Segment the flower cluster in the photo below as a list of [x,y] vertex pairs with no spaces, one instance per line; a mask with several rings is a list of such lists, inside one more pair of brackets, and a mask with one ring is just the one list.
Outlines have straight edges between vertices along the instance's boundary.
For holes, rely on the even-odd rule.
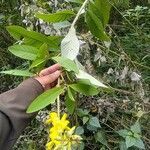
[[79,135],[74,135],[75,127],[75,126],[71,128],[67,125],[69,125],[69,121],[65,118],[67,118],[67,114],[64,114],[61,119],[58,117],[57,113],[53,112],[51,114],[50,112],[49,118],[46,122],[46,124],[52,124],[52,127],[50,128],[49,135],[49,141],[46,145],[46,150],[71,150],[73,145],[75,145],[79,144],[82,139]]

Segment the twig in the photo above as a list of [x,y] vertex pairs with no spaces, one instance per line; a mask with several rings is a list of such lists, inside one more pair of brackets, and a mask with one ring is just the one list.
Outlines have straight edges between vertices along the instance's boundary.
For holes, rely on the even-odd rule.
[[[150,67],[144,65],[132,60],[120,45],[122,51],[121,51],[125,56],[127,61],[128,60],[136,69],[138,65],[139,66],[144,68],[147,69],[149,69],[150,71]],[[118,40],[118,42],[121,46],[121,44],[120,40],[118,36],[113,29],[109,26],[109,28],[114,34],[117,38]],[[108,51],[120,57],[120,55],[115,52],[114,52],[110,50]],[[120,52],[119,49],[118,52]],[[137,65],[137,66],[136,67],[136,65]]]
[[56,0],[54,2],[55,9],[57,7],[58,1]]
[[77,14],[71,26],[72,29],[75,25],[78,19],[81,14],[82,10],[84,9],[86,5],[89,1],[90,0],[85,0]]
[[[60,97],[58,95],[57,100],[57,112],[59,119],[60,117]],[[60,85],[60,78],[58,78],[58,82],[57,87],[61,86]]]
[[110,86],[111,89],[117,92],[129,95],[135,95],[135,93],[133,92],[128,91],[124,90],[111,87]]
[[[120,11],[114,4],[109,1],[110,5],[113,7],[115,8],[113,9],[117,9],[116,10],[128,23],[135,31],[135,32],[139,33],[137,31],[141,29],[137,28],[125,17],[123,15]],[[141,32],[141,31],[140,30],[140,32]]]

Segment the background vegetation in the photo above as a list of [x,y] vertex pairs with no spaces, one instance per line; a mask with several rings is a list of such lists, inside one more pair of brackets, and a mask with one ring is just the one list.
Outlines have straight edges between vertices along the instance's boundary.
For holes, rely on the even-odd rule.
[[[142,130],[141,137],[146,149],[150,149],[150,128],[149,115],[150,107],[149,102],[150,92],[150,64],[150,51],[149,47],[150,39],[150,15],[149,2],[146,0],[123,0],[115,0],[115,4],[112,5],[111,16],[107,30],[111,37],[111,43],[103,43],[98,41],[86,32],[87,28],[83,22],[83,17],[81,17],[77,24],[78,37],[82,40],[83,45],[80,52],[79,59],[86,68],[88,72],[96,76],[106,84],[112,86],[115,90],[115,92],[102,92],[97,96],[91,97],[79,96],[79,103],[80,107],[77,112],[76,121],[79,127],[78,127],[76,132],[80,133],[84,138],[84,144],[81,145],[81,149],[87,149],[103,150],[107,149],[118,150],[116,149],[126,150],[125,139],[122,133],[117,132],[123,129],[130,130],[131,127],[135,124],[136,133],[138,132],[138,128]],[[35,1],[33,0],[14,0],[10,1],[2,0],[0,2],[0,52],[1,70],[12,69],[17,67],[26,68],[27,64],[18,58],[14,58],[14,56],[8,52],[7,48],[14,42],[7,32],[5,27],[12,24],[24,26],[26,28],[36,30],[48,35],[65,35],[68,30],[69,22],[52,25],[37,21],[34,16],[36,11],[53,12],[62,9],[72,9],[76,12],[79,8],[79,3],[71,3],[66,1],[58,0],[57,6],[54,5],[54,1],[40,0]],[[47,138],[46,128],[42,122],[47,114],[47,109],[38,113],[38,116],[32,121],[31,126],[28,127],[20,137],[14,148],[18,150],[37,149],[37,150],[44,149]],[[3,92],[16,86],[22,81],[22,78],[14,77],[6,75],[1,75],[0,86],[1,92]],[[128,148],[132,150],[143,148],[141,142],[139,146]],[[138,120],[139,124],[134,123]],[[98,118],[100,122],[96,122]]]

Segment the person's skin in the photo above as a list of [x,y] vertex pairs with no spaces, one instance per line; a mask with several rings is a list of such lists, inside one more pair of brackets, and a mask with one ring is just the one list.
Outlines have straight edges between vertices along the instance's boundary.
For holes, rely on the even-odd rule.
[[39,81],[39,83],[43,86],[44,90],[46,90],[55,86],[57,82],[57,80],[61,74],[60,67],[60,65],[59,64],[55,64],[51,66],[45,69],[44,69],[40,72],[38,77],[35,77],[35,79]]
[[61,69],[59,64],[55,64],[41,71],[38,76],[31,78],[28,79],[22,82],[20,85],[13,89],[0,94],[0,150],[11,150],[17,139],[25,128],[27,127],[29,123],[36,114],[35,113],[31,114],[27,114],[26,111],[28,107],[35,98],[44,92],[44,91],[53,87],[57,84],[57,80],[61,74]]

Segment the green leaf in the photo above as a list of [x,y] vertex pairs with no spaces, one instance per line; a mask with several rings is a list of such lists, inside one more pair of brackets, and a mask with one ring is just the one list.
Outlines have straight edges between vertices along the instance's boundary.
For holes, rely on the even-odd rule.
[[127,150],[126,143],[124,141],[120,141],[122,142],[119,142],[119,146],[120,150]]
[[12,75],[19,76],[31,76],[35,75],[27,70],[19,70],[15,69],[13,70],[1,71],[0,73]]
[[75,102],[74,95],[73,91],[69,88],[68,87],[67,92],[65,103],[67,109],[70,114],[73,114],[75,107]]
[[70,87],[76,91],[85,95],[90,96],[96,95],[100,92],[99,91],[95,86],[91,85],[84,84],[78,83],[77,84],[73,84],[69,85]]
[[132,132],[133,137],[136,138],[140,138],[142,136],[140,134],[133,132],[135,133]]
[[[26,33],[26,30],[23,28],[22,27],[13,25],[14,26],[7,26],[6,28],[9,33],[14,39],[19,40],[20,40],[22,35],[23,34]],[[22,33],[22,34],[21,34],[21,33]]]
[[12,36],[17,40],[22,40],[20,39],[24,38],[28,39],[28,43],[30,38],[32,41],[32,42],[36,42],[37,43],[36,41],[41,42],[39,43],[43,42],[41,43],[46,43],[51,47],[57,49],[58,47],[58,43],[55,43],[55,41],[53,41],[53,37],[51,40],[51,38],[44,35],[40,33],[33,31],[29,31],[24,28],[21,28],[23,27],[12,25],[14,26],[9,26],[8,25],[7,30],[10,34]]
[[[54,44],[55,42],[55,46],[53,46],[49,45],[49,51],[60,51],[60,48],[61,42],[63,38],[63,36],[48,36],[48,38],[47,36],[48,40],[53,41]],[[48,43],[47,42],[47,44],[48,44]]]
[[80,126],[78,126],[75,131],[75,134],[80,135],[82,135],[84,132],[84,128]]
[[103,25],[104,28],[104,30],[109,20],[111,6],[108,0],[95,0],[94,4],[93,2],[90,3],[89,8],[101,21]]
[[86,14],[86,21],[89,28],[92,34],[101,40],[107,41],[111,41],[110,40],[106,33],[105,32],[103,25],[101,21],[92,11],[88,10]]
[[43,59],[41,58],[34,60],[31,65],[30,68],[31,69],[37,67],[43,63],[45,63],[46,59],[44,57]]
[[27,60],[35,60],[36,57],[38,52],[38,49],[34,47],[25,45],[15,45],[11,46],[7,49],[16,56]]
[[83,122],[83,124],[85,124],[89,121],[89,117],[88,116],[84,116],[82,120]]
[[136,141],[136,139],[134,137],[130,136],[126,136],[126,144],[127,148],[128,148],[134,145]]
[[78,145],[78,150],[84,150],[85,149],[85,145],[84,142],[80,141],[80,143]]
[[80,79],[79,78],[78,83],[84,84],[91,85],[93,84],[89,81],[91,80],[85,79]]
[[99,149],[102,150],[107,150],[105,146],[103,146]]
[[[106,86],[102,83],[89,74],[81,70],[79,70],[79,73],[75,76],[79,79],[89,80],[91,84],[99,87],[108,88],[107,86]],[[86,80],[86,82],[87,82],[87,81]],[[88,84],[89,84],[89,83],[88,82]]]
[[89,114],[89,110],[85,109],[84,110],[80,108],[77,109],[77,114],[80,118],[81,117],[85,116]]
[[61,87],[57,87],[50,89],[45,92],[36,98],[30,105],[27,110],[27,113],[32,113],[44,108],[50,104],[53,104],[58,96],[62,93],[63,93],[64,89]]
[[43,42],[38,41],[29,37],[24,37],[23,41],[22,39],[23,43],[23,44],[31,46],[38,48],[42,46]]
[[76,60],[75,59],[77,56],[79,52],[80,44],[78,39],[76,35],[76,30],[72,27],[69,31],[68,33],[62,41],[61,44],[61,55],[64,57],[68,58],[72,60]]
[[97,132],[98,128],[89,124],[87,124],[87,129],[91,131]]
[[71,2],[81,4],[83,3],[83,0],[68,0],[66,1]]
[[129,131],[125,129],[117,131],[118,134],[124,138],[126,138],[126,136],[128,136]]
[[142,140],[140,139],[136,139],[136,143],[135,141],[134,146],[135,146],[141,149],[145,149],[145,146]]
[[[22,27],[13,25],[11,26],[9,26],[6,28],[7,30],[10,34],[11,35],[17,40],[19,40],[24,37],[26,37],[39,41],[44,41],[45,36],[47,38],[46,36],[37,32],[33,31],[29,31]],[[16,35],[18,36],[13,36]]]
[[44,43],[40,48],[37,55],[36,59],[33,61],[31,67],[30,65],[30,69],[36,67],[37,67],[42,64],[44,63],[45,65],[44,61],[45,63],[49,57],[48,47],[47,44]]
[[72,25],[71,24],[69,21],[62,21],[64,22],[53,23],[54,29],[59,30],[63,28],[66,28]]
[[131,127],[131,131],[138,134],[141,134],[141,128],[139,122],[138,121],[133,125]]
[[89,125],[93,126],[97,128],[100,128],[101,126],[99,122],[99,119],[96,117],[91,117],[89,121]]
[[67,91],[68,93],[69,98],[73,101],[75,101],[74,97],[73,94],[74,96],[74,91],[68,87]]
[[[47,41],[46,44],[49,46],[49,51],[56,51],[60,50],[60,44],[62,40],[63,37],[61,36],[46,36],[49,41],[49,44]],[[24,44],[33,46],[39,48],[44,44],[42,43],[45,43],[43,40],[41,41],[39,41],[35,39],[33,39],[29,37],[24,37],[23,42]]]
[[73,101],[68,97],[70,96],[66,95],[66,99],[65,103],[67,110],[70,114],[73,114],[75,107],[75,101]]
[[38,13],[35,15],[36,17],[41,19],[47,22],[53,23],[60,22],[67,20],[73,16],[74,15],[75,15],[73,11],[69,10],[62,10],[64,11],[59,11],[55,13],[51,14],[42,14]]
[[113,3],[118,9],[119,7],[124,8],[128,8],[130,4],[130,0],[122,0],[124,1],[120,0],[112,0]]
[[103,131],[98,131],[95,135],[95,137],[96,141],[100,141],[99,142],[107,147],[108,147],[108,144],[106,139],[105,132]]
[[78,73],[79,71],[77,65],[71,60],[67,58],[63,57],[53,57],[52,59],[56,61],[57,62],[68,71],[74,71],[72,72]]

